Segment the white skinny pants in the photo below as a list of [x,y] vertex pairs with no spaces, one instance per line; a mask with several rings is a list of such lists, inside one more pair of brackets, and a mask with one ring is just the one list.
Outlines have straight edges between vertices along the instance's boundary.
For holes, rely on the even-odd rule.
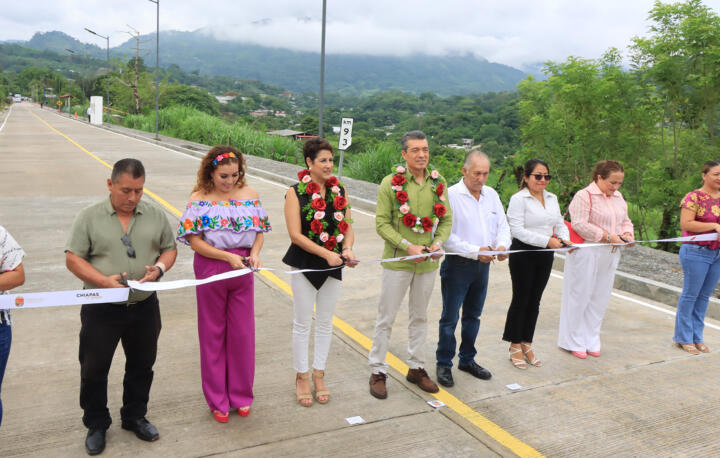
[[334,311],[340,290],[341,281],[331,277],[327,279],[318,291],[303,274],[296,274],[291,276],[291,286],[293,293],[294,312],[293,331],[293,359],[294,369],[299,373],[308,372],[309,339],[314,305],[316,318],[315,323],[314,355],[313,368],[324,371],[332,337],[333,319]]

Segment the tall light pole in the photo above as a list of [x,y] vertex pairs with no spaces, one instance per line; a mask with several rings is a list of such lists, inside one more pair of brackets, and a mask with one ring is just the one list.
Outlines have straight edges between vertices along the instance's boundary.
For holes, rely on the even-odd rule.
[[[75,53],[75,51],[68,48],[65,48],[66,51],[70,53],[69,59],[72,64],[72,57]],[[71,112],[70,107],[69,105],[68,112],[69,113]],[[72,98],[69,98],[69,102],[71,99]],[[36,96],[37,98],[37,95]]]
[[326,24],[326,0],[323,0],[322,19],[322,27],[321,50],[320,82],[319,109],[319,121],[318,134],[321,138],[323,135],[323,122],[324,100],[324,82],[325,60],[325,46]]
[[156,54],[155,77],[156,89],[155,112],[155,139],[159,141],[159,77],[160,79],[159,70],[159,0],[148,0],[151,2],[156,4],[156,17],[157,21],[156,34]]
[[[99,37],[102,38],[106,39],[106,61],[108,65],[108,70],[109,68],[109,34],[108,36],[104,36],[97,33],[87,28],[85,28],[86,31]],[[109,92],[109,87],[108,82],[106,77],[106,102],[108,106],[110,105]]]

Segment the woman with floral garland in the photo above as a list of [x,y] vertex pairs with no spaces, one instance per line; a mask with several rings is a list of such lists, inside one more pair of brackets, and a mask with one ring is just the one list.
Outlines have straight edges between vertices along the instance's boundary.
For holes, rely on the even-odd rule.
[[[178,240],[187,244],[195,251],[194,268],[196,278],[200,279],[237,269],[263,267],[258,256],[264,242],[264,233],[271,230],[267,213],[261,205],[256,191],[246,184],[244,158],[238,150],[231,146],[215,146],[204,157],[199,168],[197,182],[178,228]],[[254,279],[252,273],[242,276],[197,286],[198,330],[200,345],[202,386],[205,397],[215,420],[224,423],[228,421],[230,408],[237,408],[239,416],[248,417],[253,398],[253,386],[255,362],[254,297]]]
[[326,362],[332,336],[332,320],[342,278],[342,266],[354,267],[357,263],[352,248],[354,241],[351,214],[344,187],[333,174],[333,148],[327,141],[321,138],[308,140],[302,151],[308,168],[298,172],[299,182],[287,191],[284,212],[291,244],[282,261],[296,269],[333,269],[321,272],[306,272],[291,276],[294,307],[293,336],[293,362],[296,373],[296,394],[298,403],[307,408],[313,403],[310,383],[308,349],[310,331],[314,303],[316,310],[314,353],[312,378],[317,402],[323,404],[328,403],[330,395],[324,380]]

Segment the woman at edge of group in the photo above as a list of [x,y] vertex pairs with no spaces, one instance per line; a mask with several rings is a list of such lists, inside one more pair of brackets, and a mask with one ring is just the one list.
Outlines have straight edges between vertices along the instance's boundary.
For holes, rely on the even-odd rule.
[[[231,146],[214,146],[203,158],[197,176],[197,181],[186,210],[181,218],[177,238],[190,246],[195,253],[193,266],[196,278],[200,279],[237,269],[262,267],[259,255],[264,239],[264,232],[271,230],[266,211],[261,206],[257,192],[246,183],[244,158],[238,150]],[[254,291],[254,279],[252,274],[196,286],[202,382],[203,392],[215,420],[224,423],[228,421],[230,408],[237,408],[240,416],[248,416],[253,399],[253,386],[255,366]]]
[[[678,301],[674,336],[673,341],[685,351],[694,355],[711,352],[703,340],[704,319],[707,311],[709,298],[720,279],[720,241],[683,242],[679,254],[684,276],[682,293]],[[687,194],[681,203],[680,223],[683,237],[716,232],[720,233],[720,161],[709,161],[704,164],[702,171],[703,186]]]
[[[510,250],[534,250],[546,248],[554,249],[571,246],[568,230],[564,223],[557,197],[545,189],[551,178],[548,165],[540,159],[529,159],[524,166],[524,177],[520,190],[511,197],[507,211],[508,222],[513,238]],[[525,359],[531,366],[540,367],[542,363],[535,354],[532,344],[539,311],[540,301],[551,273],[554,256],[553,252],[529,252],[510,254],[509,264],[513,294],[506,320],[503,339],[511,344],[509,349],[511,362],[517,369],[528,369]]]
[[[588,355],[599,358],[601,349],[600,330],[612,290],[620,253],[617,247],[605,246],[601,247],[579,249],[567,255],[564,267],[564,275],[559,328],[558,345],[580,359],[586,359]],[[634,242],[633,225],[628,215],[627,205],[619,190],[624,180],[624,169],[620,163],[610,160],[597,162],[592,173],[593,182],[576,193],[569,207],[573,229],[588,242],[621,243]]]
[[[22,285],[25,281],[25,275],[22,263],[25,253],[19,245],[4,227],[0,226],[0,294],[7,294],[7,291],[14,288]],[[0,391],[10,351],[12,338],[12,322],[9,310],[0,310]],[[2,423],[3,411],[1,398],[0,401],[0,426]]]
[[308,354],[309,337],[314,303],[316,311],[314,354],[312,380],[315,390],[315,398],[319,404],[328,403],[330,394],[324,380],[326,363],[332,336],[332,320],[341,285],[343,263],[351,268],[357,264],[352,250],[354,239],[350,209],[347,201],[345,188],[333,175],[333,148],[324,138],[310,139],[304,146],[303,153],[307,168],[298,173],[299,183],[291,187],[286,194],[284,213],[291,244],[283,259],[284,263],[296,269],[318,269],[339,268],[325,272],[309,272],[291,276],[294,309],[293,332],[293,362],[296,373],[296,392],[297,402],[304,407],[310,407],[313,402],[309,373]]

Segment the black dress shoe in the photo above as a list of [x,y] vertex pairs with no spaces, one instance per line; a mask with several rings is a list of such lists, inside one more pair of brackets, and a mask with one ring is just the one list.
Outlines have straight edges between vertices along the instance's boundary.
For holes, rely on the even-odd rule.
[[90,428],[86,437],[85,444],[86,450],[89,455],[97,455],[103,452],[106,444],[106,429],[100,429]]
[[446,387],[450,387],[454,386],[454,382],[451,370],[451,368],[436,366],[437,382]]
[[135,420],[123,420],[121,425],[123,429],[133,431],[138,438],[145,441],[156,441],[159,437],[158,430],[146,419],[143,417]]
[[489,380],[492,376],[490,372],[486,369],[477,364],[473,361],[468,365],[458,365],[458,369],[469,373],[475,377],[481,379],[485,380]]

